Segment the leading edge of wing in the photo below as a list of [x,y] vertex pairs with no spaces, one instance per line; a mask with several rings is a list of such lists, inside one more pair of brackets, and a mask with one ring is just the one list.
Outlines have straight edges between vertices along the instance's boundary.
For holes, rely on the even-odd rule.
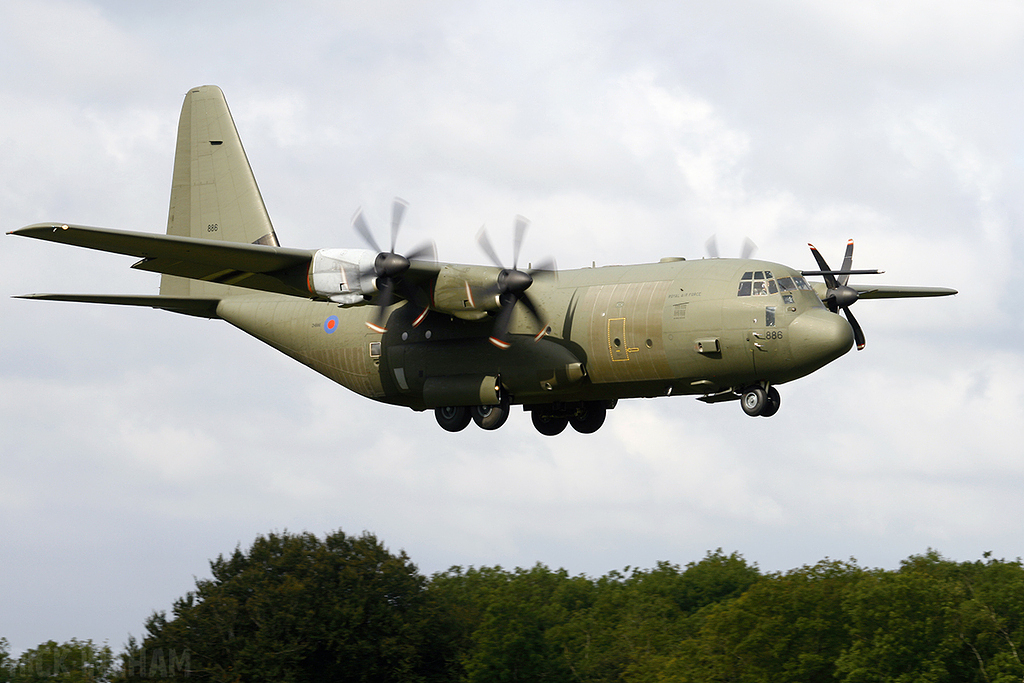
[[[223,282],[249,288],[295,295],[309,296],[305,280],[310,261],[315,251],[176,236],[65,224],[44,223],[27,226],[11,232],[11,234],[137,257],[143,259],[132,266],[137,269],[210,281]],[[250,275],[271,276],[254,278],[248,281]]]
[[16,296],[13,298],[40,300],[139,306],[165,310],[177,313],[207,318],[219,318],[216,310],[220,299],[212,298],[189,298],[162,296],[134,295],[90,295],[68,294],[29,294]]
[[905,298],[947,296],[957,294],[958,290],[950,288],[925,287],[885,286],[851,286],[861,299]]

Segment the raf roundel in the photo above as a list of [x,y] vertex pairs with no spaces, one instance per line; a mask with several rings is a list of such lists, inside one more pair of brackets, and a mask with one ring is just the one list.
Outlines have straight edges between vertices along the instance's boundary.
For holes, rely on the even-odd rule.
[[338,318],[335,316],[331,316],[324,322],[323,329],[327,334],[331,334],[335,332],[338,326]]

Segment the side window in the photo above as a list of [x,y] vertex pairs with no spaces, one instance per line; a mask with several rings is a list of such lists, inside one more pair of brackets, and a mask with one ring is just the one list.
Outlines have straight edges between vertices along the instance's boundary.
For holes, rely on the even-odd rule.
[[776,306],[766,306],[765,311],[765,321],[766,327],[776,327]]
[[742,297],[747,296],[751,296],[752,289],[751,288],[751,281],[747,280],[742,280],[739,285],[738,296]]

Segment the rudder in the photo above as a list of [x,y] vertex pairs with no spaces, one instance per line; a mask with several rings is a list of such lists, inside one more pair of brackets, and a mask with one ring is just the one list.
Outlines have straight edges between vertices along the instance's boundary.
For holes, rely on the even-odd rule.
[[[218,86],[208,85],[190,89],[183,103],[178,129],[167,229],[169,235],[234,242],[280,246],[222,91]],[[198,296],[227,293],[223,286],[163,274],[160,289],[161,294],[172,296]]]

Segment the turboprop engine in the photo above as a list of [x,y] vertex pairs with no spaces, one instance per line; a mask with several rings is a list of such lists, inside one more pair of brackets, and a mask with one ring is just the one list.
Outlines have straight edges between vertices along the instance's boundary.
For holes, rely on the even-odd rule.
[[377,292],[375,265],[378,253],[373,251],[361,249],[344,249],[332,248],[315,251],[311,264],[308,277],[308,284],[310,291],[340,305],[351,305],[362,303]]

